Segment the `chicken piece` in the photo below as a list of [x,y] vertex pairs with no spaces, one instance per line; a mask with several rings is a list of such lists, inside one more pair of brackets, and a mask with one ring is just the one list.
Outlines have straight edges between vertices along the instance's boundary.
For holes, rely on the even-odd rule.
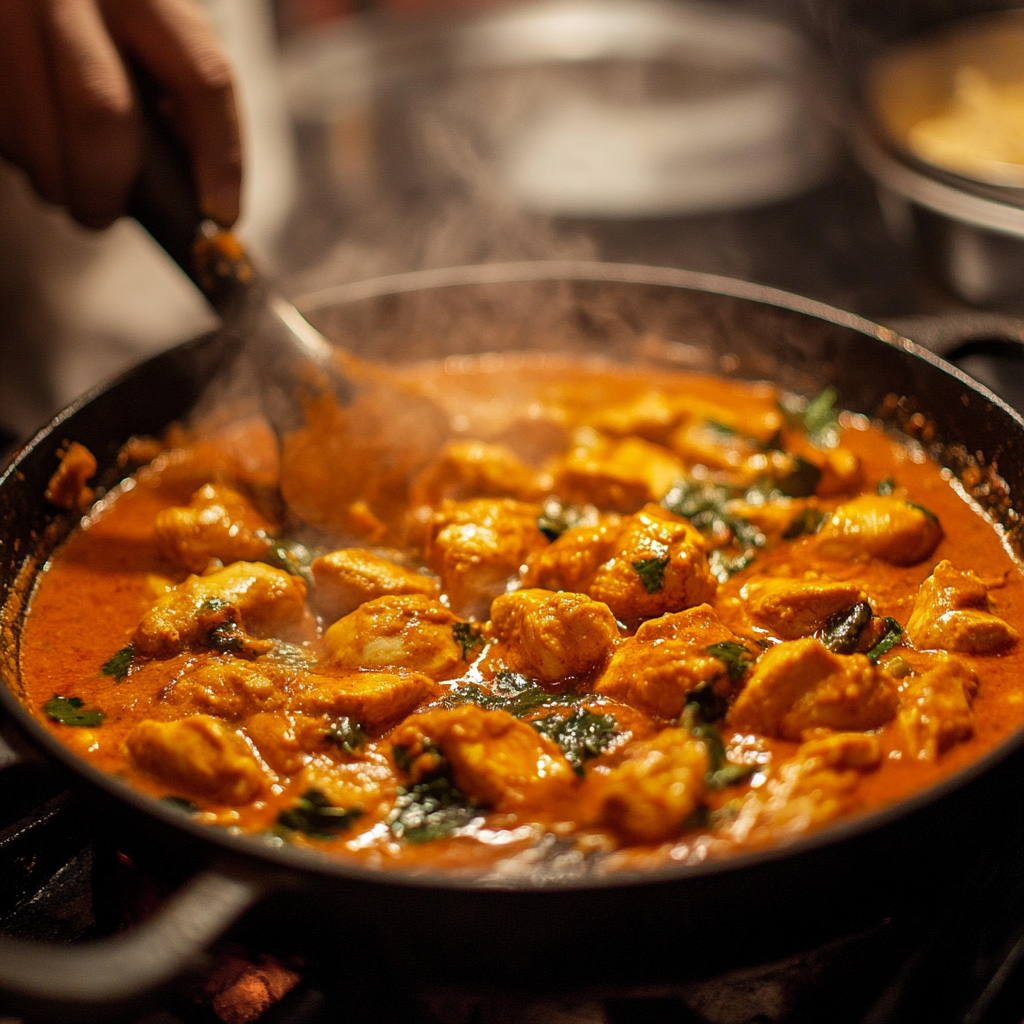
[[419,706],[437,697],[441,692],[436,682],[423,672],[393,672],[369,671],[349,673],[337,676],[307,672],[293,687],[292,705],[308,714],[326,714],[351,718],[370,732],[380,734],[388,726],[407,716]]
[[382,597],[366,602],[330,627],[325,636],[326,653],[325,668],[339,672],[353,671],[406,672],[422,673],[436,680],[445,679],[460,674],[465,664],[463,648],[452,629],[460,620],[439,602],[421,594]]
[[261,758],[276,772],[282,775],[290,776],[301,770],[311,759],[316,751],[325,749],[327,745],[325,739],[330,725],[326,720],[301,714],[284,714],[277,712],[262,712],[249,717],[244,723],[245,731],[258,750]]
[[872,771],[880,765],[882,753],[880,740],[876,735],[860,732],[837,732],[809,740],[801,745],[796,754],[803,759],[817,758],[827,768],[838,770],[854,769],[860,771]]
[[482,805],[501,811],[512,811],[527,807],[541,807],[569,794],[577,777],[560,749],[530,726],[502,710],[486,711],[472,704],[454,708],[431,711],[410,717],[391,736],[393,746],[403,749],[411,764],[410,775],[415,780],[438,769],[437,748],[450,765],[453,782],[458,789]]
[[586,437],[590,444],[577,445],[563,458],[554,462],[549,468],[553,480],[552,489],[566,504],[592,504],[600,509],[624,513],[634,512],[646,504],[661,499],[684,474],[684,466],[666,449],[636,437],[628,437],[620,441],[612,441],[587,433]]
[[623,517],[613,514],[600,514],[596,523],[587,522],[564,531],[554,542],[542,549],[529,560],[522,580],[523,586],[560,591],[586,592],[587,588],[600,567],[612,557],[622,530]]
[[557,593],[540,589],[527,589],[500,596],[492,603],[490,632],[503,644],[502,654],[509,667],[543,683],[557,683],[567,678],[586,675],[606,661],[619,637],[619,629],[608,607],[581,594],[566,592]]
[[434,578],[396,564],[367,550],[354,548],[347,548],[324,555],[313,561],[311,569],[316,585],[315,595],[316,605],[327,621],[334,621],[350,613],[367,601],[387,595],[422,594],[435,599],[440,593],[440,583]]
[[898,498],[865,494],[839,506],[820,528],[815,539],[818,552],[826,558],[857,561],[875,558],[897,565],[911,565],[924,560],[935,548],[944,534],[937,519],[929,512]]
[[437,457],[417,475],[410,488],[410,503],[413,507],[421,505],[437,507],[444,498],[457,501],[477,497],[511,497],[523,500],[533,500],[541,496],[537,473],[522,462],[505,446],[486,443],[478,440],[449,441]]
[[218,803],[239,806],[249,803],[264,791],[268,779],[246,742],[238,732],[207,715],[197,715],[172,722],[142,721],[132,728],[125,741],[128,752],[137,766],[172,788],[176,794],[198,796]]
[[602,822],[629,842],[654,843],[670,839],[679,834],[690,817],[702,802],[709,763],[706,746],[684,729],[667,728],[650,740],[631,745],[625,759],[606,776],[593,782],[600,788],[599,817]]
[[932,762],[944,751],[956,743],[969,739],[974,733],[974,721],[971,704],[978,687],[978,679],[974,672],[958,658],[947,656],[942,658],[922,675],[911,677],[906,681],[901,697],[897,722],[911,757]]
[[84,512],[94,499],[95,495],[93,490],[86,486],[87,482],[97,472],[97,461],[88,448],[77,442],[72,442],[63,453],[57,469],[49,480],[44,496],[46,500],[59,507],[71,511]]
[[608,696],[657,717],[675,719],[681,714],[688,694],[704,683],[715,682],[717,692],[724,696],[730,687],[727,666],[717,657],[709,653],[708,648],[721,642],[744,643],[721,622],[709,604],[703,604],[682,612],[665,615],[642,624],[634,636],[623,641],[596,685],[595,692]]
[[840,655],[831,653],[815,638],[782,642],[762,655],[743,690],[732,705],[728,717],[729,724],[738,730],[755,732],[781,739],[800,739],[805,731],[822,728],[845,731],[874,729],[890,720],[896,712],[898,700],[895,682],[889,674],[862,654]]
[[[857,791],[862,771],[872,770],[878,763],[872,759],[871,742],[859,748],[846,747],[844,743],[835,747],[825,747],[823,739],[817,738],[800,746],[794,758],[782,762],[768,770],[765,784],[748,792],[743,798],[737,818],[721,830],[724,836],[756,846],[761,846],[792,838],[824,825],[856,809],[860,801]],[[844,756],[851,758],[849,768],[838,770]],[[877,737],[863,737],[878,746]],[[843,733],[829,739],[838,740]]]
[[258,637],[276,636],[285,639],[301,635],[303,628],[308,626],[308,614],[305,608],[306,586],[301,579],[260,563],[239,562],[206,576],[192,576],[157,600],[143,617],[133,636],[133,643],[137,654],[147,657],[169,657],[189,647],[206,642],[211,630],[227,623],[235,623],[239,629]]
[[930,576],[920,587],[907,625],[907,634],[918,649],[937,649],[973,654],[991,654],[1011,646],[1020,638],[1017,631],[989,610],[988,588],[973,572],[956,570],[947,559],[938,563]]
[[397,787],[395,772],[388,758],[382,753],[368,752],[358,758],[339,759],[335,756],[315,756],[301,770],[299,791],[316,790],[324,794],[333,806],[347,808],[359,808],[363,813],[358,826],[364,827],[374,820],[382,819],[394,805]]
[[277,689],[272,681],[256,667],[246,662],[231,658],[209,662],[194,670],[186,670],[169,688],[167,699],[172,704],[183,705],[190,710],[209,714],[226,719],[239,719],[276,706]]
[[669,446],[688,465],[699,464],[715,470],[740,470],[759,450],[750,439],[741,435],[725,424],[715,421],[706,420],[687,423],[675,431],[669,439]]
[[686,415],[682,400],[670,398],[661,391],[649,391],[627,404],[603,408],[588,421],[588,425],[599,431],[616,437],[637,436],[659,444],[664,443],[672,430]]
[[717,585],[709,570],[702,535],[685,521],[652,503],[634,515],[623,518],[616,528],[611,522],[594,527],[581,527],[567,531],[531,561],[523,578],[524,586],[558,590],[577,590],[607,605],[618,620],[635,621],[695,606],[713,598]]
[[486,617],[491,601],[506,590],[508,581],[517,575],[530,555],[546,547],[549,542],[538,527],[539,506],[507,499],[478,499],[465,502],[445,502],[429,521],[424,548],[424,561],[441,577],[443,589],[454,611],[467,616]]
[[240,493],[224,485],[206,484],[192,495],[189,506],[167,508],[157,514],[155,525],[156,538],[163,554],[194,573],[202,573],[215,558],[224,564],[239,561],[256,561],[262,559],[268,550],[270,525]]
[[802,579],[766,578],[746,584],[741,591],[750,618],[779,639],[790,640],[810,635],[822,628],[832,616],[868,599],[855,583],[834,581],[824,577],[806,576]]

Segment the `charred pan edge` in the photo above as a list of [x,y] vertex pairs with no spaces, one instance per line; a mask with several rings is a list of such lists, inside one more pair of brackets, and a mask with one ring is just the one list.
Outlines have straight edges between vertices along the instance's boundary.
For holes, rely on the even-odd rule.
[[971,452],[961,443],[946,444],[942,439],[935,421],[927,411],[923,411],[918,398],[890,393],[883,401],[878,411],[878,418],[887,426],[922,446],[931,459],[952,471],[963,487],[965,492],[987,515],[993,523],[1003,526],[1005,540],[1018,560],[1024,564],[1024,517],[1014,506],[1014,497],[1009,483],[999,474],[998,457],[989,458],[980,450]]

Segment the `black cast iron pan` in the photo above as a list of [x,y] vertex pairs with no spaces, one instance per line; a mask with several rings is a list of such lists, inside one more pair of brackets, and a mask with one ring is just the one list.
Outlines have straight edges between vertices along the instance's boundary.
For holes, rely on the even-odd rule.
[[[339,970],[379,971],[384,984],[415,976],[466,984],[563,987],[675,979],[788,951],[905,908],[944,898],[979,850],[1024,820],[1024,732],[1019,731],[966,771],[902,803],[837,825],[784,847],[722,861],[605,878],[571,861],[544,866],[526,879],[466,878],[377,872],[203,826],[78,760],[27,713],[19,701],[18,640],[26,583],[74,523],[41,499],[61,445],[75,439],[93,450],[109,483],[117,478],[116,451],[132,433],[156,433],[196,405],[212,376],[238,372],[239,337],[226,328],[154,358],[62,412],[17,454],[0,479],[0,584],[6,604],[0,694],[4,731],[19,747],[71,781],[115,842],[180,888],[151,922],[117,939],[70,948],[0,941],[0,989],[8,1003],[66,1020],[71,1007],[81,1020],[101,1002],[132,1000],[193,966],[205,947],[245,911],[277,930],[294,929],[338,958]],[[977,499],[989,502],[1021,557],[1020,495],[1024,493],[1024,420],[956,369],[888,330],[815,302],[752,284],[669,269],[585,263],[539,263],[484,266],[411,274],[341,288],[311,298],[305,311],[326,334],[372,359],[525,348],[595,353],[657,366],[710,369],[744,378],[769,379],[807,395],[833,383],[845,407],[874,416],[890,394],[906,398],[895,415],[923,412],[951,465],[977,456],[1005,482],[1007,501],[993,475]]]

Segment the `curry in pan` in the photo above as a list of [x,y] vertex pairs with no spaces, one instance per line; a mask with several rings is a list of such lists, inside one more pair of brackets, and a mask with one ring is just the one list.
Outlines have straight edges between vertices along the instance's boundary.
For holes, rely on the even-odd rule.
[[328,398],[310,402],[306,425],[280,441],[258,417],[172,428],[163,439],[133,438],[121,455],[136,470],[98,500],[85,485],[95,466],[86,450],[72,444],[50,486],[50,499],[83,511],[81,524],[45,567],[33,592],[20,652],[25,698],[34,714],[82,758],[206,823],[383,867],[526,872],[546,851],[616,867],[696,861],[784,841],[920,790],[978,757],[1024,722],[1024,578],[996,528],[918,443],[835,407],[834,392],[803,400],[764,384],[510,353],[394,368],[343,406]]

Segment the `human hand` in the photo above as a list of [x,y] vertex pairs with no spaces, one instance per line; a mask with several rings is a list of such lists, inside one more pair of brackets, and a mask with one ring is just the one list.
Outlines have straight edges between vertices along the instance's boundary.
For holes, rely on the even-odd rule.
[[149,74],[166,96],[167,114],[190,152],[202,213],[225,227],[238,218],[241,180],[241,146],[231,69],[220,43],[195,0],[0,0],[0,154],[25,169],[38,195],[69,210],[76,219],[90,227],[105,227],[123,213],[141,161],[142,126],[140,108],[127,63],[129,57]]

